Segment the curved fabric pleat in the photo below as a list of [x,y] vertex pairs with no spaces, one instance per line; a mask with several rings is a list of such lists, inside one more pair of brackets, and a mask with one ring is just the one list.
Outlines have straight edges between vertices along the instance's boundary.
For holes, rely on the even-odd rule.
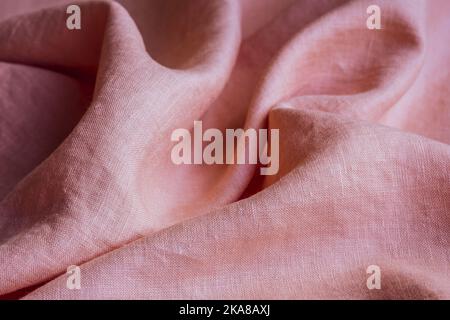
[[[82,30],[68,30],[65,0],[3,0],[0,4],[0,265],[0,295],[4,298],[51,299],[450,299],[450,89],[450,3],[445,0],[380,0],[382,29],[372,31],[365,26],[371,1],[315,0],[197,0],[189,1],[163,0],[79,1]],[[171,133],[178,128],[192,129],[198,119],[207,128],[279,129],[279,171],[276,175],[261,176],[258,164],[175,165],[171,159]],[[378,265],[382,271],[382,289],[370,291],[366,285],[369,265]],[[66,269],[73,264],[81,267],[81,290],[68,290]]]

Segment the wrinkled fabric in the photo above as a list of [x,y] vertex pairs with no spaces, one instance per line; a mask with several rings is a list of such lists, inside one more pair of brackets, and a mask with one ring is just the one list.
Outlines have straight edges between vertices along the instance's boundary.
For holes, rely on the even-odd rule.
[[[368,1],[314,0],[213,0],[171,1],[164,0],[80,1],[82,30],[67,30],[66,1],[1,0],[0,9],[0,294],[3,298],[54,299],[450,299],[450,2],[446,0],[380,0],[382,30],[369,30],[366,25]],[[280,171],[274,176],[260,176],[257,165],[174,165],[170,159],[172,130],[192,127],[194,120],[202,120],[204,128],[276,128],[280,130]],[[81,290],[68,290],[66,284],[68,266],[81,266]],[[368,290],[366,268],[376,264],[381,270],[381,290]]]

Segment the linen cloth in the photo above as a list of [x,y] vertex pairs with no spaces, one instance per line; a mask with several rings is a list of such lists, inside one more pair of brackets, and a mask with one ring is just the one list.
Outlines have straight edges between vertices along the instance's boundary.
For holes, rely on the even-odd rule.
[[[0,9],[0,292],[3,298],[52,299],[450,299],[450,2],[446,0],[379,0],[375,1],[289,0],[168,0],[79,1],[82,30],[67,30],[67,1],[1,0]],[[260,176],[256,165],[174,165],[170,158],[172,130],[192,127],[193,120],[202,120],[204,128],[276,128],[280,130],[280,170],[276,176]],[[382,30],[368,30],[366,8],[374,3],[381,8]],[[69,265],[81,266],[81,290],[68,290],[66,270]],[[381,270],[381,290],[369,290],[366,285],[368,265],[378,265]]]

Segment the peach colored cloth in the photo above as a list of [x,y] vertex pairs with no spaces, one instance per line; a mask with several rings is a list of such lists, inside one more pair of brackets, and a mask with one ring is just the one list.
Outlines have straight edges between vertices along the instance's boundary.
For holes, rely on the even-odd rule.
[[[65,1],[1,0],[0,7],[0,294],[5,298],[51,299],[272,298],[450,298],[450,0],[377,0],[382,16],[382,30],[366,29],[367,7],[375,1],[289,0],[215,0],[169,1],[165,0],[81,1],[82,30],[67,30]],[[255,165],[174,165],[170,158],[172,130],[191,127],[199,119],[209,128],[278,128],[280,132],[280,172],[274,176],[260,176]],[[81,266],[81,290],[66,289],[66,268],[71,265]],[[366,285],[368,265],[380,265],[382,290],[369,290]]]

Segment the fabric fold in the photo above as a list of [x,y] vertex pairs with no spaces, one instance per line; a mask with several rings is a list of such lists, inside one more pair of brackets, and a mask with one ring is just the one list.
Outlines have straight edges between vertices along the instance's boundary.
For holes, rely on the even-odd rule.
[[[0,244],[0,293],[4,298],[49,299],[446,299],[450,297],[449,243],[450,187],[450,51],[448,41],[450,5],[446,0],[380,0],[382,29],[372,31],[365,26],[371,1],[315,0],[215,0],[171,1],[164,0],[80,1],[82,30],[66,29],[66,1],[7,1],[0,3]],[[192,132],[194,121],[202,121],[204,129],[279,129],[279,173],[262,177],[256,164],[175,165],[171,159],[171,132],[182,127]],[[368,290],[366,268],[376,264],[382,269],[382,290]],[[67,268],[73,264],[81,267],[82,289],[67,289]]]

